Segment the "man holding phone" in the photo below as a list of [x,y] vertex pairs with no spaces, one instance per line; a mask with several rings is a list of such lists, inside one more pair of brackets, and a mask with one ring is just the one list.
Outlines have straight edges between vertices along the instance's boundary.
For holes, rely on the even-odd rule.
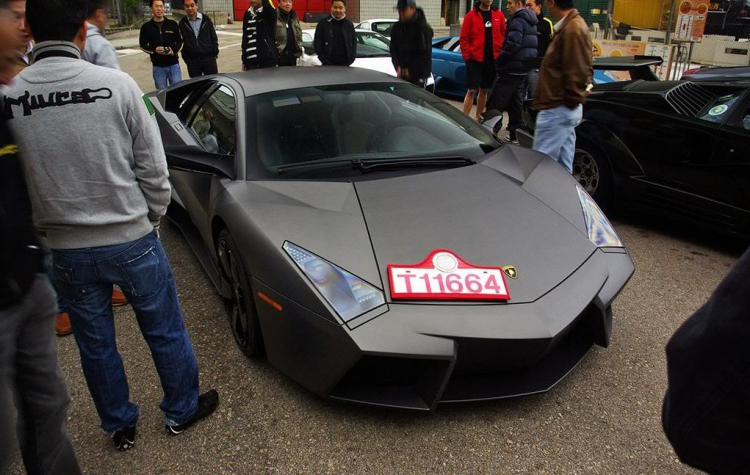
[[178,55],[182,47],[183,42],[177,23],[165,17],[165,8],[163,0],[151,0],[152,19],[141,26],[139,43],[142,50],[150,55],[153,66],[153,75],[156,88],[161,89],[178,83],[182,81]]

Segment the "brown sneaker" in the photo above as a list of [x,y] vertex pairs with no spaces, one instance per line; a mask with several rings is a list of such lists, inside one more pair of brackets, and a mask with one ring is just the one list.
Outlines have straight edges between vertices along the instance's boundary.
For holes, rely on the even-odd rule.
[[112,293],[111,304],[114,307],[126,305],[128,302],[123,292],[115,288]]
[[59,336],[66,336],[72,333],[72,329],[68,312],[62,312],[57,315],[55,322],[55,333]]

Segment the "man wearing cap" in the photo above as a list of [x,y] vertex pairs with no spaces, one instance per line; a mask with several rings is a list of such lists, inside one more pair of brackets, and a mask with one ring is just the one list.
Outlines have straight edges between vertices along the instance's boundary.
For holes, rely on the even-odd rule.
[[416,0],[398,0],[397,7],[399,14],[399,22],[394,25],[391,32],[390,50],[393,64],[399,77],[421,87],[425,86],[427,78],[431,75],[431,55],[433,31],[427,22],[423,9],[416,7]]

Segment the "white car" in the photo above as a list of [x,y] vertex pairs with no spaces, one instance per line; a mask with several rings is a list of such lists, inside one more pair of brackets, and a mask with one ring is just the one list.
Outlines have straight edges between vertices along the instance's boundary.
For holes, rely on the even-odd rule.
[[[390,40],[381,34],[365,30],[356,30],[357,42],[357,56],[352,66],[381,72],[395,77],[397,75],[391,59],[390,50]],[[314,41],[315,29],[307,29],[302,32],[303,55],[298,61],[298,66],[321,66],[322,64],[315,53],[313,43]],[[434,79],[431,74],[427,81],[427,89],[432,91],[434,87]]]
[[365,21],[355,26],[356,29],[359,29],[371,31],[378,33],[390,38],[392,26],[400,20],[397,19],[374,19]]

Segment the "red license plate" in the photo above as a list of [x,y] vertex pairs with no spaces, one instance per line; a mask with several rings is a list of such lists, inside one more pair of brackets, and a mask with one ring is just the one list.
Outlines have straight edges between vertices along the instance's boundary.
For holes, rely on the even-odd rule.
[[450,250],[435,250],[422,263],[411,265],[392,264],[388,266],[391,295],[393,299],[448,300],[497,300],[506,301],[511,299],[502,268],[475,266],[467,263]]

